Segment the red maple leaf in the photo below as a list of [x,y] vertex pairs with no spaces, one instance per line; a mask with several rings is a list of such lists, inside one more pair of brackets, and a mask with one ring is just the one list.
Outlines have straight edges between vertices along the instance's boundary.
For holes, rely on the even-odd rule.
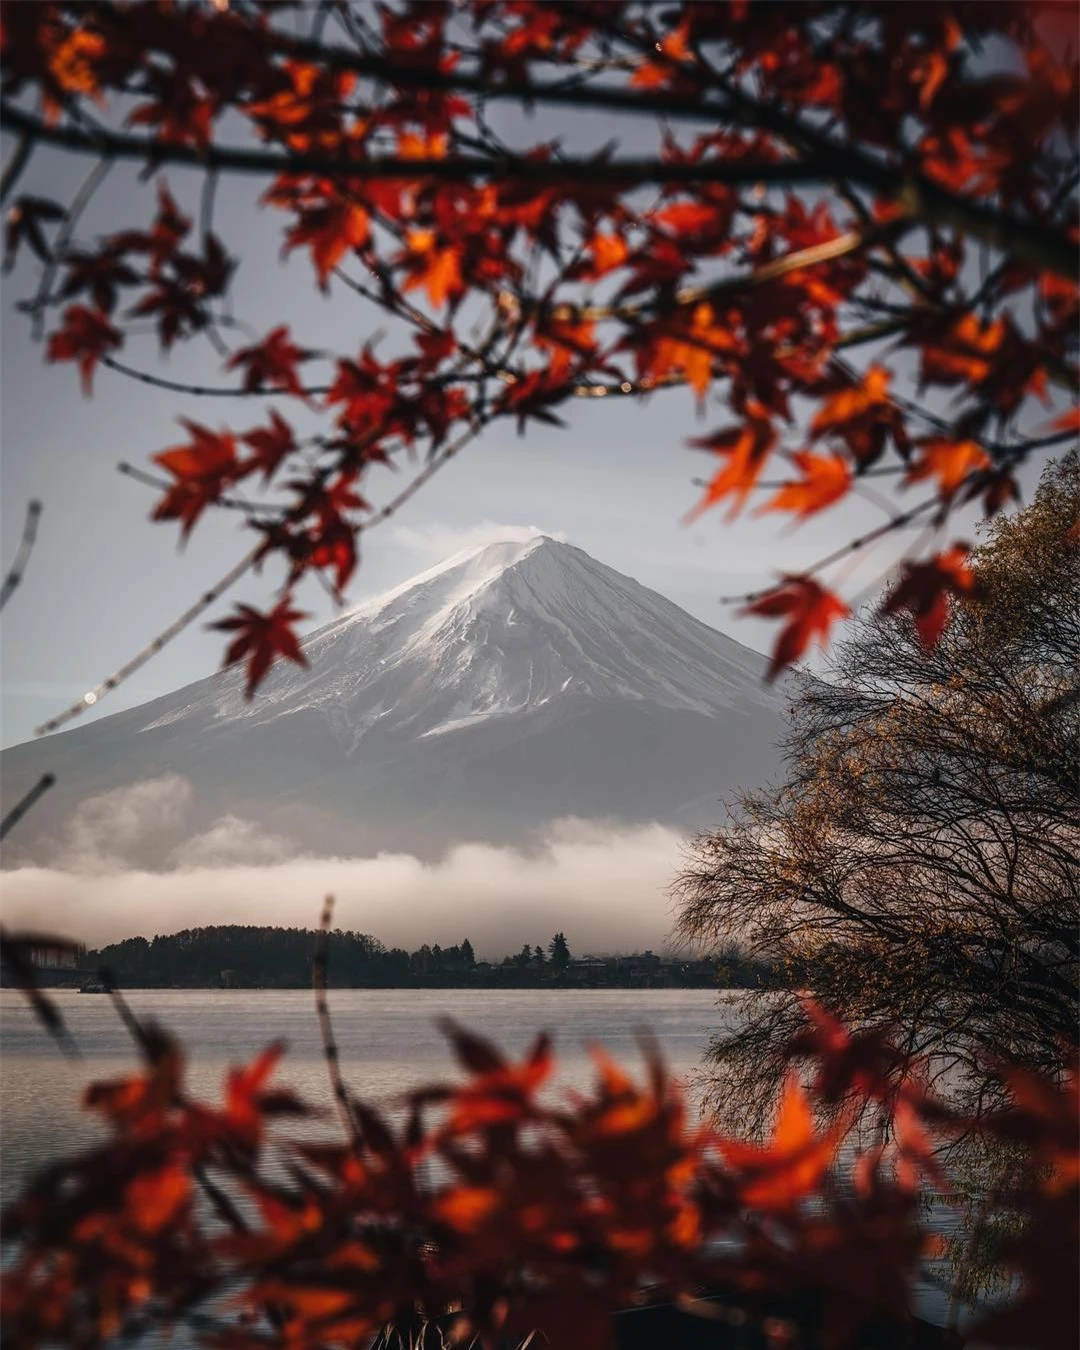
[[286,595],[271,611],[263,613],[245,604],[238,604],[234,616],[210,625],[210,629],[237,634],[226,649],[225,668],[247,659],[247,681],[244,696],[250,700],[275,659],[281,656],[304,667],[308,664],[293,625],[309,615],[291,608],[291,597]]
[[235,437],[227,431],[216,433],[196,422],[186,419],[180,419],[192,437],[190,444],[173,447],[153,456],[153,460],[173,476],[176,480],[156,506],[152,514],[154,520],[179,519],[182,524],[182,537],[186,538],[206,507],[218,499],[224,487],[239,476]]
[[288,232],[283,251],[287,254],[304,244],[309,247],[321,290],[327,290],[329,275],[348,251],[362,247],[369,239],[370,225],[368,213],[362,206],[347,202],[331,202],[301,209],[298,220]]
[[769,618],[783,617],[788,620],[776,641],[766,679],[771,682],[784,669],[799,659],[815,637],[825,645],[831,625],[836,621],[850,616],[850,609],[840,598],[808,576],[786,576],[779,585],[743,609],[741,614]]
[[123,334],[111,324],[102,312],[82,305],[74,305],[65,310],[63,327],[50,335],[47,348],[47,359],[52,362],[71,360],[78,363],[84,394],[89,395],[92,391],[92,380],[97,364],[108,351],[119,348],[123,343]]
[[269,332],[262,342],[236,351],[226,361],[226,370],[244,368],[244,390],[254,391],[264,388],[276,388],[298,397],[304,396],[297,369],[298,363],[311,359],[314,352],[300,348],[290,341],[288,325],[280,325]]
[[281,464],[297,447],[292,427],[276,410],[271,410],[270,425],[264,428],[256,428],[243,434],[240,439],[255,451],[255,456],[244,462],[243,469],[245,473],[258,469],[262,471],[265,483],[271,478]]
[[921,563],[904,563],[900,580],[883,602],[882,612],[887,614],[907,610],[912,614],[920,641],[926,650],[932,650],[940,639],[949,618],[949,596],[973,595],[977,590],[977,578],[966,562],[971,550],[967,544],[959,543]]

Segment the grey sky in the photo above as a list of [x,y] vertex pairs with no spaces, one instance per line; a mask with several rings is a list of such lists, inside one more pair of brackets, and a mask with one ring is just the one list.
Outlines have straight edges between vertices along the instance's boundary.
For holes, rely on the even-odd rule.
[[[230,512],[208,513],[181,554],[175,526],[148,522],[155,492],[116,474],[119,459],[147,466],[151,454],[184,439],[177,416],[242,429],[264,419],[268,400],[201,399],[160,392],[100,368],[91,400],[83,400],[73,366],[49,366],[16,302],[33,294],[37,271],[24,260],[3,285],[0,447],[3,561],[15,551],[27,499],[39,497],[45,505],[38,546],[25,581],[3,615],[3,744],[18,742],[126,660],[248,549],[251,537]],[[765,650],[775,636],[773,626],[740,619],[717,596],[748,590],[782,569],[797,569],[882,518],[877,509],[857,501],[793,531],[781,517],[755,519],[751,510],[732,525],[716,510],[689,527],[680,522],[699,494],[690,479],[710,472],[710,461],[683,442],[729,420],[717,402],[699,420],[689,391],[673,390],[639,401],[577,402],[565,430],[532,426],[520,440],[509,423],[497,424],[391,522],[371,535],[349,597],[353,601],[398,582],[492,525],[532,525],[563,536],[749,645]],[[339,286],[322,298],[306,254],[280,260],[282,214],[255,208],[262,182],[221,181],[216,204],[216,230],[241,263],[235,286],[235,310],[260,333],[285,320],[303,345],[356,351],[378,328],[379,317]],[[86,718],[120,710],[207,674],[220,660],[224,643],[200,624],[187,632]],[[153,215],[156,186],[139,183],[132,167],[117,166],[88,210],[77,231],[83,239]],[[159,365],[155,339],[129,343],[122,355],[134,365],[183,378],[225,383],[219,358],[206,341],[184,344]],[[20,184],[21,191],[69,200],[91,166],[78,156],[38,149]],[[183,208],[197,215],[199,178],[176,170],[168,180]],[[313,627],[334,616],[329,599],[313,582],[300,593]],[[873,581],[909,536],[875,552],[853,575],[859,584]],[[272,569],[266,578],[246,578],[231,597],[262,603],[280,576]],[[376,505],[395,491],[403,477],[376,469],[367,486]],[[625,149],[640,149],[622,124],[592,124],[596,143],[619,136]],[[795,449],[802,443],[795,428],[785,443]],[[294,403],[284,413],[303,428]],[[231,598],[208,617],[219,617],[231,608]]]

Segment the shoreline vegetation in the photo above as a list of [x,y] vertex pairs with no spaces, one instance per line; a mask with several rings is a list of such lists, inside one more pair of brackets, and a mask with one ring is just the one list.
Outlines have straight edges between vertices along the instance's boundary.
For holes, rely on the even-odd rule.
[[[469,939],[447,948],[425,943],[413,951],[387,947],[372,935],[336,929],[327,935],[328,983],[337,988],[482,988],[503,989],[568,988],[789,988],[791,979],[769,963],[744,957],[736,949],[705,959],[646,951],[619,955],[573,955],[564,934],[558,932],[544,948],[525,943],[518,953],[493,960],[478,959]],[[132,938],[76,954],[62,965],[60,955],[42,947],[33,960],[40,983],[56,988],[77,988],[105,977],[121,988],[281,989],[310,987],[319,934],[315,929],[224,925],[182,930],[174,934]]]

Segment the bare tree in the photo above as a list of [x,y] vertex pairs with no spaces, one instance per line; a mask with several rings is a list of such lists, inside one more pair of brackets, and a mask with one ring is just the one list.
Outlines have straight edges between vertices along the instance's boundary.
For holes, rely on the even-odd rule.
[[[701,945],[736,940],[750,953],[782,963],[792,986],[811,985],[817,998],[851,1025],[897,1025],[910,1055],[929,1056],[940,1079],[978,1111],[996,1094],[986,1068],[1005,1055],[1052,1073],[1060,1070],[1077,1039],[1080,867],[1080,466],[1075,452],[1047,469],[1036,498],[1024,511],[993,523],[976,558],[979,592],[960,600],[948,636],[928,654],[908,618],[878,613],[835,653],[825,679],[804,681],[793,704],[787,780],[780,786],[742,797],[724,827],[696,839],[677,885],[681,935]],[[784,1068],[784,1050],[802,1019],[795,994],[754,994],[741,1026],[713,1041],[714,1101],[757,1123]]]

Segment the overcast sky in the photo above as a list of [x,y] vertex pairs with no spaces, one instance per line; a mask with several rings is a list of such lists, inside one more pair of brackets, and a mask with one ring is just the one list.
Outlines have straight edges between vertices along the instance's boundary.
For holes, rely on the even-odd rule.
[[[3,744],[16,743],[123,663],[245,552],[252,541],[230,512],[208,512],[181,553],[176,525],[148,522],[155,492],[116,473],[118,460],[146,466],[152,454],[185,438],[178,416],[241,429],[265,419],[267,400],[199,399],[149,388],[101,368],[91,398],[83,399],[74,366],[49,366],[16,302],[34,294],[38,273],[25,259],[3,285],[0,450],[4,563],[17,547],[26,501],[38,497],[45,505],[39,540],[28,574],[3,617]],[[397,518],[370,535],[349,599],[358,600],[406,578],[462,544],[495,536],[505,526],[531,526],[564,536],[610,565],[662,592],[706,622],[763,651],[773,641],[773,626],[737,618],[717,597],[752,588],[782,569],[796,569],[883,517],[859,500],[795,530],[778,515],[729,523],[715,510],[690,527],[681,522],[699,494],[691,479],[710,472],[710,461],[684,442],[730,420],[717,402],[698,417],[689,391],[676,389],[648,399],[573,403],[564,431],[532,424],[521,439],[509,423],[498,423],[427,487]],[[301,345],[356,351],[377,330],[379,318],[347,290],[319,295],[306,252],[279,258],[283,214],[256,208],[261,182],[233,180],[218,185],[215,226],[231,252],[241,252],[234,308],[260,333],[285,320]],[[222,656],[222,638],[199,625],[189,630],[86,717],[101,716],[161,694],[212,672]],[[157,186],[139,182],[133,166],[116,165],[79,225],[81,239],[151,219]],[[224,384],[219,358],[206,341],[183,344],[161,366],[153,338],[127,344],[124,359],[173,376]],[[68,202],[91,166],[79,156],[38,148],[19,189]],[[629,151],[646,149],[651,132],[639,124],[597,119],[586,125],[596,145],[616,136]],[[265,579],[247,577],[210,617],[222,617],[234,598],[263,603],[280,575],[272,570]],[[199,177],[177,169],[168,182],[184,208],[197,216]],[[854,572],[856,585],[874,580],[904,540],[889,540]],[[332,603],[312,581],[300,595],[313,627],[333,617]],[[403,477],[376,469],[367,486],[376,505],[397,490]],[[295,404],[282,403],[285,414],[303,426]],[[573,148],[582,149],[587,138],[579,126]],[[793,428],[789,449],[802,443]]]

